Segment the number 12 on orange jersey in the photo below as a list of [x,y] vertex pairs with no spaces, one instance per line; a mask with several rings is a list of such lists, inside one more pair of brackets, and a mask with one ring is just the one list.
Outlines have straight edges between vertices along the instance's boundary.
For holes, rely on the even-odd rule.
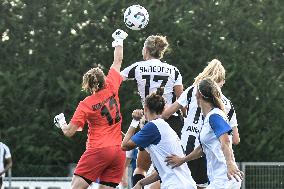
[[[108,105],[107,102],[103,107],[102,105],[101,111],[101,115],[107,119],[109,126],[113,126],[112,125],[117,123],[121,120],[119,108],[117,102],[115,98],[110,98]],[[114,108],[115,108],[115,118],[112,117],[111,113]]]

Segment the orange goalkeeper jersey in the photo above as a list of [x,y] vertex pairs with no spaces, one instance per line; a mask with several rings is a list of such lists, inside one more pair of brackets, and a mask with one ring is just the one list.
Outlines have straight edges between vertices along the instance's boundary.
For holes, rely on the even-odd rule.
[[121,145],[122,138],[121,131],[121,125],[122,119],[120,111],[120,105],[119,101],[118,92],[120,86],[122,82],[122,78],[119,72],[112,68],[111,68],[106,78],[106,84],[105,88],[87,97],[82,101],[81,100],[70,122],[78,127],[82,130],[86,122],[88,123],[88,137],[86,145],[86,149],[99,148],[111,146]]

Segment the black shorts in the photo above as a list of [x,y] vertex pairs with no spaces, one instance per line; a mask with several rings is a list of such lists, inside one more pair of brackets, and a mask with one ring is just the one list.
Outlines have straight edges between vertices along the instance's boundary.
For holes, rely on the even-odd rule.
[[2,186],[3,182],[3,177],[0,176],[0,186]]
[[205,184],[209,182],[209,180],[207,176],[207,165],[205,156],[200,158],[187,162],[187,164],[191,172],[192,177],[194,181],[195,181],[197,185],[200,184]]
[[174,116],[176,115],[172,115],[167,119],[165,120],[170,126],[177,134],[180,138],[181,136],[181,130],[183,126],[184,122],[183,121],[183,117],[180,115]]

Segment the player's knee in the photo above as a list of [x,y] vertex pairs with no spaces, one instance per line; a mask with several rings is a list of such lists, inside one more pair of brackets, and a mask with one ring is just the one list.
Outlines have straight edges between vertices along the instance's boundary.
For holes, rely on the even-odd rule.
[[82,178],[78,176],[74,176],[72,179],[71,184],[71,188],[74,189],[87,189],[91,181],[89,183],[85,180]]
[[137,166],[134,171],[133,174],[134,175],[138,174],[145,175],[146,175],[147,170],[144,169],[144,168]]

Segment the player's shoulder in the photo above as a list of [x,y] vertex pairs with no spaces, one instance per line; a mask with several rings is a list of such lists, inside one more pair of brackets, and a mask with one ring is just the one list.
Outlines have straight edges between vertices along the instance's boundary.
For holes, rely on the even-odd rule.
[[123,72],[131,70],[137,68],[141,63],[142,62],[144,61],[138,61],[136,62],[135,62],[125,67],[121,72],[123,73]]
[[9,147],[5,144],[1,142],[0,141],[0,146],[1,146],[6,149],[9,149]]
[[146,123],[144,127],[145,127],[150,130],[157,129],[160,124],[161,126],[161,122],[160,119],[154,119],[156,120],[152,120]]
[[185,89],[186,92],[192,91],[197,87],[193,85],[190,86]]
[[156,126],[158,124],[162,124],[167,123],[164,119],[160,118],[150,121],[153,122]]
[[222,110],[218,108],[216,108],[212,109],[209,113],[208,118],[209,120],[210,118],[218,116],[219,118],[219,116],[226,120],[226,114]]
[[221,94],[221,99],[225,99],[224,100],[230,101],[222,92]]
[[164,119],[160,118],[150,121],[155,125],[152,125],[159,129],[160,127],[163,131],[166,127],[170,127],[170,126]]
[[232,105],[232,104],[231,100],[222,93],[221,95],[221,99],[225,106],[226,107],[231,107]]
[[82,103],[86,103],[90,101],[94,98],[94,94],[87,96],[81,101],[79,102]]
[[116,69],[112,67],[111,67],[108,72],[107,78],[109,75],[115,75],[120,76],[120,72]]
[[183,93],[185,93],[188,99],[196,96],[195,95],[195,94],[197,90],[197,87],[193,85],[189,86],[189,87],[185,89]]
[[[104,100],[104,97],[102,96],[98,96],[95,92],[95,94],[90,95],[86,97],[82,100],[80,101],[79,105],[83,108],[89,107],[93,105],[102,101],[103,98]],[[104,90],[106,89],[101,89]]]

